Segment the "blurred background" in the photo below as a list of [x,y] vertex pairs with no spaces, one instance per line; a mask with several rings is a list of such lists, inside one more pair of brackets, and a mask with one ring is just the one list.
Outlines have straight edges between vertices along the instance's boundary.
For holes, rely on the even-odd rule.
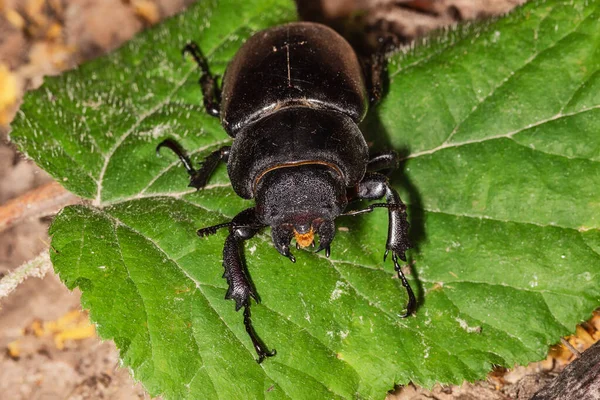
[[[76,197],[67,193],[46,174],[18,153],[6,139],[24,92],[39,87],[46,76],[55,75],[115,49],[138,32],[182,10],[194,1],[186,0],[0,0],[0,279],[49,247],[47,228],[53,214],[65,205],[79,201]],[[50,271],[42,279],[32,278],[25,280],[8,296],[0,299],[0,398],[4,400],[67,399],[149,399],[140,385],[135,384],[126,370],[118,368],[118,354],[112,342],[100,342],[79,304],[79,293],[68,291]],[[468,20],[486,19],[509,11],[524,0],[313,0],[298,0],[299,13],[303,19],[326,23],[351,36],[357,45],[368,49],[382,35],[393,35],[398,45],[407,44],[433,30]],[[495,371],[487,381],[459,387],[438,387],[429,392],[410,386],[389,395],[389,399],[478,399],[527,398],[552,377],[553,373],[573,356],[566,348],[556,348],[547,361],[523,368]],[[600,318],[596,316],[588,327],[583,326],[572,341],[575,346],[587,347],[597,333]]]

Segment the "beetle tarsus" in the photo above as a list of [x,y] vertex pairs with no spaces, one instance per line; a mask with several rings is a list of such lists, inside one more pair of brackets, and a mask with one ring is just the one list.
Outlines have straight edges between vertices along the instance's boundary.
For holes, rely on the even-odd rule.
[[398,255],[393,251],[392,258],[394,264],[394,268],[398,276],[401,281],[404,288],[406,289],[408,297],[408,302],[406,306],[406,311],[404,314],[400,314],[399,317],[404,318],[408,317],[415,311],[416,305],[416,299],[413,291],[409,283],[401,269],[401,267],[398,262]]
[[217,76],[210,73],[209,65],[206,58],[199,47],[195,42],[189,42],[182,50],[183,56],[187,53],[191,54],[202,73],[202,74],[199,80],[203,96],[203,102],[207,113],[212,116],[216,117],[220,117],[220,110],[221,92],[217,83]]
[[193,167],[192,163],[182,146],[178,142],[171,138],[167,138],[157,145],[156,150],[157,155],[160,155],[160,150],[162,147],[166,147],[173,151],[179,158],[186,170],[189,175],[191,176],[197,172]]
[[269,351],[267,347],[262,340],[257,334],[254,328],[252,323],[250,309],[249,305],[246,305],[244,309],[244,325],[247,332],[251,339],[256,352],[258,356],[257,363],[261,363],[266,357],[271,357],[277,354],[275,349]]

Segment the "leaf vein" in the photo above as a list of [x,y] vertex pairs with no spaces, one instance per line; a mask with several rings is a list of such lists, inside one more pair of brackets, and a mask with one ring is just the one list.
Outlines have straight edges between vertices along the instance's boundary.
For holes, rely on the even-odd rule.
[[432,149],[425,150],[410,154],[399,161],[401,161],[435,153],[441,150],[459,147],[472,144],[482,143],[491,140],[506,138],[511,138],[513,136],[532,128],[540,126],[546,123],[560,119],[570,117],[582,113],[591,111],[600,108],[600,104],[579,110],[572,113],[562,114],[557,114],[551,117],[537,121],[526,126],[510,132],[478,139],[466,140],[462,142],[446,143],[445,141],[443,144]]
[[[580,22],[572,31],[557,39],[550,45],[541,50],[536,51],[524,61],[523,65],[513,71],[512,71],[491,90],[482,100],[478,101],[464,119],[458,123],[445,141],[444,141],[442,145],[450,143],[451,140],[463,124],[472,116],[474,112],[497,92],[501,88],[526,68],[541,55],[557,46],[559,42],[565,38],[573,32],[575,32],[582,22]],[[546,15],[538,25],[542,23],[546,17]],[[561,115],[560,111],[555,115]]]
[[124,259],[117,230],[120,223],[120,221],[116,219],[113,219],[113,231],[115,239],[116,244],[118,249],[119,256],[127,274],[128,279],[132,282],[134,288],[142,303],[146,323],[146,331],[148,335],[148,342],[150,350],[150,357],[145,359],[140,366],[140,367],[148,362],[152,363],[152,370],[154,370],[154,355],[153,336],[150,329],[150,324],[148,314],[146,310],[147,308],[143,297],[136,283],[131,276],[130,271]]

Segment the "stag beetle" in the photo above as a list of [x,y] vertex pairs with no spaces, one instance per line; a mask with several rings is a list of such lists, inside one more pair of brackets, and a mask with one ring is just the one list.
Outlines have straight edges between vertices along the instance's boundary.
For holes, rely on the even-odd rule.
[[[219,162],[225,162],[234,191],[243,199],[255,199],[255,206],[242,211],[229,222],[197,230],[200,237],[213,234],[220,228],[229,228],[223,251],[224,276],[229,286],[225,299],[234,299],[237,311],[244,306],[244,325],[258,355],[258,362],[276,354],[267,348],[254,329],[250,314],[250,298],[258,299],[241,256],[244,241],[249,240],[263,228],[270,225],[274,247],[284,256],[296,262],[290,250],[291,241],[295,238],[296,248],[314,246],[314,236],[319,235],[318,252],[324,250],[328,258],[336,230],[334,221],[338,217],[372,212],[376,207],[386,207],[390,216],[384,262],[390,250],[396,272],[408,294],[408,302],[405,317],[413,312],[416,302],[414,294],[399,265],[398,258],[406,262],[405,251],[410,248],[405,206],[385,175],[376,171],[389,170],[397,167],[398,156],[392,151],[369,158],[367,143],[357,125],[365,117],[370,103],[375,103],[381,95],[381,79],[385,65],[385,55],[380,50],[362,65],[350,44],[332,29],[318,23],[296,22],[267,29],[253,35],[239,50],[226,69],[220,90],[215,75],[211,74],[206,58],[195,43],[188,43],[182,51],[192,55],[201,70],[200,84],[205,109],[211,116],[219,117],[223,127],[234,140],[231,146],[225,146],[207,156],[199,169],[195,169],[182,147],[173,139],[166,139],[157,146],[157,152],[165,146],[177,154],[190,177],[190,186],[201,190]],[[361,210],[345,212],[348,203],[357,200],[373,200],[386,197],[386,203],[377,203]]]

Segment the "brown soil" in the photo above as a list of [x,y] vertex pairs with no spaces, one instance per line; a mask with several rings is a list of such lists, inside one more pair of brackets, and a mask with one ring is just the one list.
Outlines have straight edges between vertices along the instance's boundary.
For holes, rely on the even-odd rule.
[[[0,148],[0,205],[51,180],[44,172],[18,154],[10,144],[2,143],[24,91],[40,86],[44,76],[57,74],[86,60],[109,52],[141,30],[181,10],[192,1],[185,0],[0,0]],[[0,397],[5,400],[38,399],[136,399],[149,398],[140,385],[133,382],[126,369],[119,368],[118,353],[113,343],[100,341],[95,335],[85,313],[80,311],[79,292],[69,292],[54,274],[47,274],[45,278],[25,280],[8,298],[0,299]],[[484,18],[506,12],[523,0],[426,0],[404,1],[378,0],[324,0],[322,4],[314,1],[301,1],[300,11],[306,18],[339,24],[342,19],[356,16],[376,34],[382,31],[393,33],[404,41],[408,41],[433,29],[465,19]],[[548,361],[508,371],[496,371],[487,381],[455,387],[436,387],[431,393],[410,385],[391,394],[388,399],[526,399],[556,374],[573,355],[559,348]],[[48,248],[48,219],[31,218],[0,233],[0,277]],[[587,330],[589,338],[573,340],[582,350],[597,338],[597,326]]]

